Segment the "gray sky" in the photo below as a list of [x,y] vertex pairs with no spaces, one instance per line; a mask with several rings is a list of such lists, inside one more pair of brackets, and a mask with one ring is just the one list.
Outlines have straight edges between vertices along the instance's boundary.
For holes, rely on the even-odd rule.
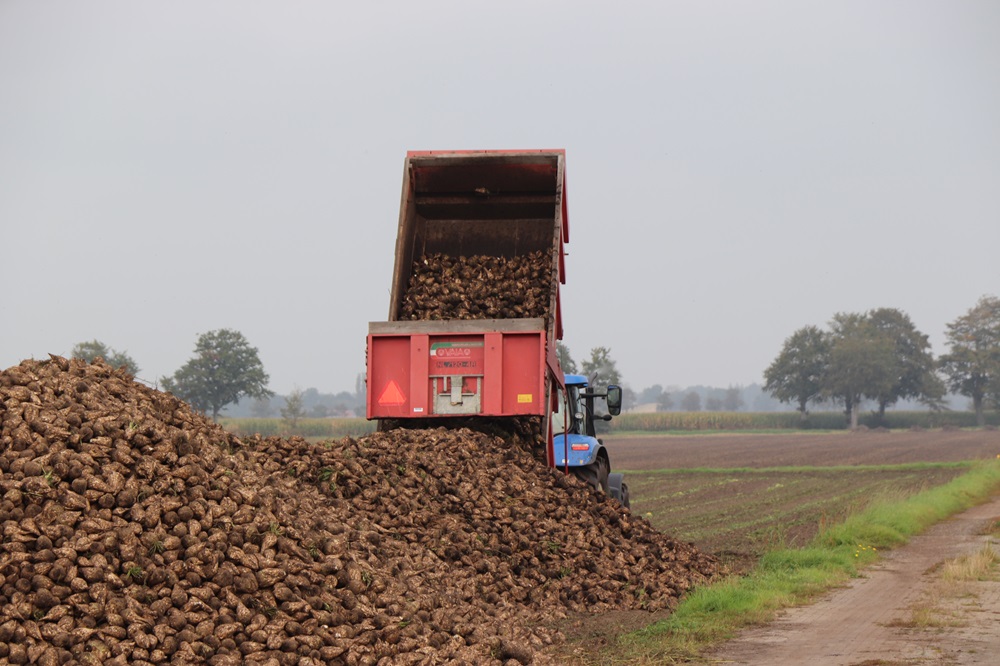
[[571,239],[563,301],[567,344],[579,360],[594,346],[609,346],[626,382],[637,390],[650,385],[757,383],[792,331],[807,324],[824,325],[834,313],[892,306],[906,311],[942,354],[945,326],[1000,286],[1000,1],[727,2],[432,1],[367,3],[216,1],[137,2],[0,0],[0,369],[95,338],[134,357],[147,381],[171,374],[190,358],[198,335],[221,327],[238,329],[258,349],[274,389],[352,390],[363,365],[367,321],[386,318],[403,164],[407,149],[566,148]]

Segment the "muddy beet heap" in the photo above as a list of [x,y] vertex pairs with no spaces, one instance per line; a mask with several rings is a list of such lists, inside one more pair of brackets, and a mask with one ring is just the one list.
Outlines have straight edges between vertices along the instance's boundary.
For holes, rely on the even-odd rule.
[[683,591],[717,573],[714,560],[672,540],[574,479],[546,468],[526,452],[487,435],[466,430],[399,431],[317,445],[298,439],[236,439],[171,395],[150,389],[106,365],[53,357],[48,361],[26,361],[0,374],[0,661],[14,663],[179,663],[364,664],[545,662],[544,647],[559,638],[552,622],[574,611],[670,607]]
[[400,318],[404,320],[419,320],[513,318],[548,317],[554,286],[550,257],[544,252],[539,251],[510,258],[483,255],[453,256],[437,253],[425,255],[413,264],[409,283],[401,307]]

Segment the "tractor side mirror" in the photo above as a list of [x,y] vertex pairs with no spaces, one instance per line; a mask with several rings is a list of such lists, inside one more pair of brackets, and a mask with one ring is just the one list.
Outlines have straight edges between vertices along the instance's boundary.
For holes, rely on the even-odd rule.
[[609,385],[607,389],[607,397],[606,399],[608,410],[612,415],[620,415],[622,404],[622,391],[621,387],[614,385]]

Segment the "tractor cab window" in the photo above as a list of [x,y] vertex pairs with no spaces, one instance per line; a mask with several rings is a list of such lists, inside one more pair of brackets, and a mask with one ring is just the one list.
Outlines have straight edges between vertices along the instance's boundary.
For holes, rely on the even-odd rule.
[[569,432],[579,434],[583,432],[582,427],[585,406],[580,395],[580,390],[578,386],[567,386],[567,399],[569,412],[568,414]]
[[552,433],[557,434],[565,433],[576,434],[582,433],[582,417],[584,406],[579,393],[579,387],[569,386],[565,392],[562,388],[557,389],[558,393],[558,406],[552,415]]
[[552,434],[557,435],[566,432],[566,420],[567,410],[565,393],[562,388],[557,388],[557,396],[556,409],[552,414],[551,420],[552,428]]

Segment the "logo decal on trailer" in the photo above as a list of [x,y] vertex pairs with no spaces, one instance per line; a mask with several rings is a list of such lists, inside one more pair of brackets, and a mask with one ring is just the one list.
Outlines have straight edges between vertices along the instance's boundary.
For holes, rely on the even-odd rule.
[[378,404],[384,406],[398,406],[403,405],[407,400],[395,380],[390,380],[378,399]]
[[446,341],[432,343],[430,347],[430,355],[429,372],[433,375],[464,375],[481,375],[483,371],[484,356],[485,352],[484,343],[480,341]]

